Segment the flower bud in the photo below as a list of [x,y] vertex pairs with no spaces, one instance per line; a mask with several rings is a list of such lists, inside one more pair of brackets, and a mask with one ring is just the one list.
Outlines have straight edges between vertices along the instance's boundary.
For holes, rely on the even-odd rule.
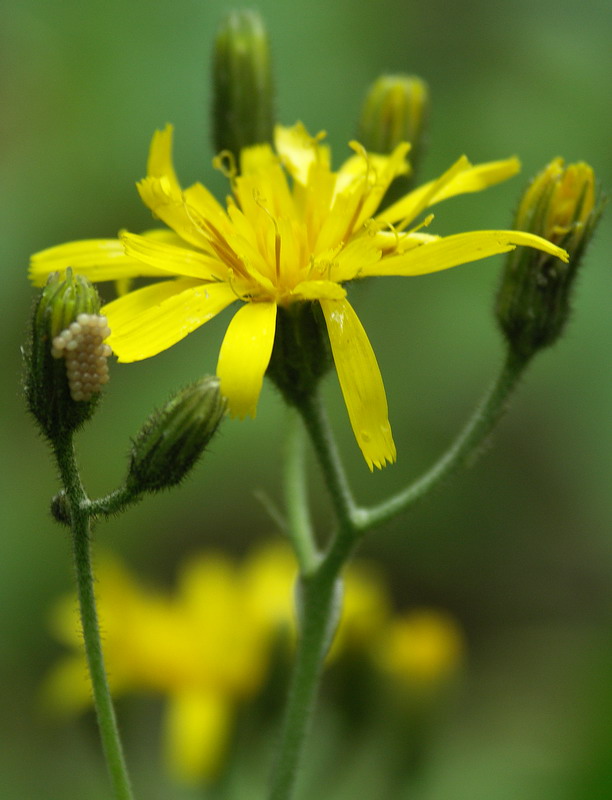
[[274,110],[274,92],[270,52],[267,34],[260,16],[252,10],[232,11],[219,29],[214,45],[213,68],[213,108],[214,146],[217,152],[230,151],[237,161],[242,148],[257,144],[272,142],[275,119]]
[[591,238],[602,211],[603,202],[596,200],[593,169],[584,162],[564,166],[563,160],[557,157],[532,182],[521,199],[514,223],[516,228],[542,236],[568,251],[570,258],[568,263],[531,248],[517,248],[508,255],[496,303],[497,319],[512,351],[521,358],[529,358],[539,350],[554,343],[562,332],[569,315],[571,290],[584,252]]
[[195,464],[216,431],[225,412],[225,402],[219,391],[219,381],[217,377],[206,376],[174,395],[161,410],[153,413],[146,422],[133,443],[129,471],[126,483],[128,490],[134,494],[153,492],[176,485],[183,479]]
[[38,300],[33,313],[31,335],[25,354],[25,387],[28,406],[46,436],[53,442],[73,431],[91,417],[98,401],[100,388],[108,379],[106,360],[111,351],[102,341],[110,332],[103,317],[98,316],[100,301],[95,289],[84,276],[73,275],[69,267],[63,279],[56,273],[51,274]]
[[363,104],[359,124],[358,139],[370,153],[390,154],[400,142],[407,141],[411,143],[409,158],[412,168],[412,174],[401,179],[403,191],[414,179],[414,174],[422,155],[429,110],[429,94],[427,84],[418,77],[406,75],[386,75],[378,78],[369,89]]

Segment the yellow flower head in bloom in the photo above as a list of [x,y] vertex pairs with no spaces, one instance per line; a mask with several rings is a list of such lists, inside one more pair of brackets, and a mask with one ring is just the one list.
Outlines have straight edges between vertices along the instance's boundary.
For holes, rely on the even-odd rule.
[[223,153],[215,161],[230,178],[232,193],[224,208],[200,182],[182,190],[172,164],[172,127],[153,135],[146,178],[137,185],[143,202],[170,228],[139,235],[123,232],[118,239],[72,242],[34,255],[30,272],[33,282],[42,285],[50,272],[71,266],[95,282],[144,276],[163,280],[120,297],[103,308],[113,335],[107,340],[122,363],[143,359],[163,351],[234,303],[241,303],[227,328],[216,368],[232,416],[254,416],[263,380],[272,353],[278,308],[306,302],[321,304],[337,373],[355,437],[371,470],[396,459],[383,382],[370,342],[346,295],[345,283],[370,276],[414,276],[437,271],[528,245],[565,259],[565,252],[533,234],[511,231],[480,231],[440,237],[418,231],[414,221],[431,205],[457,194],[478,191],[513,175],[520,168],[516,158],[474,166],[463,156],[439,178],[416,189],[378,215],[378,208],[392,180],[407,171],[408,143],[399,144],[389,156],[369,154],[357,142],[350,143],[354,153],[336,172],[331,169],[329,148],[300,125],[275,128],[275,150],[267,144],[243,149],[240,156],[240,171]]

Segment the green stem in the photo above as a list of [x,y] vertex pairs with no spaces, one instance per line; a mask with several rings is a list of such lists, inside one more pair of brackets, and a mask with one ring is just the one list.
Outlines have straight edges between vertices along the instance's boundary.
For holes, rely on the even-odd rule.
[[312,442],[324,476],[340,526],[345,527],[352,527],[354,515],[357,511],[324,407],[318,394],[314,393],[306,399],[298,409],[301,415]]
[[[306,513],[302,465],[298,452],[290,453],[288,472],[294,469],[296,473],[286,479],[287,498],[293,497],[293,514],[290,520],[292,536],[303,571],[300,582],[300,634],[281,741],[272,782],[270,800],[290,800],[294,790],[299,765],[316,697],[319,679],[334,623],[338,617],[338,599],[335,591],[338,577],[364,532],[407,509],[473,456],[504,413],[509,398],[527,364],[527,360],[517,358],[509,354],[499,375],[473,416],[451,447],[430,470],[407,489],[379,505],[369,509],[361,509],[355,505],[323,407],[315,394],[307,398],[298,409],[309,433],[327,484],[338,520],[338,526],[327,551],[319,561],[311,561],[312,552],[307,543],[304,553],[304,532],[311,533]],[[310,572],[304,569],[305,565],[314,565]]]
[[77,589],[83,636],[103,750],[109,771],[114,794],[116,800],[132,800],[132,794],[106,674],[101,645],[95,599],[90,547],[90,523],[88,511],[88,499],[80,479],[71,435],[56,446],[56,457],[70,507],[73,550],[77,576]]
[[367,509],[360,509],[354,517],[355,523],[359,531],[364,532],[389,520],[410,507],[426,495],[452,473],[475,457],[484,442],[506,411],[509,398],[528,364],[528,360],[516,356],[509,352],[499,374],[470,420],[446,453],[423,475],[411,485],[391,498],[374,507]]
[[340,602],[338,577],[354,545],[356,530],[352,520],[356,509],[324,409],[317,395],[305,398],[298,409],[311,439],[327,484],[338,521],[338,528],[325,557],[321,558],[315,548],[307,505],[304,470],[304,454],[297,413],[290,419],[285,486],[289,520],[289,531],[301,568],[298,602],[299,610],[299,639],[280,744],[271,783],[270,800],[289,800],[293,793],[318,689],[319,680],[325,657],[339,617]]
[[301,420],[294,408],[289,407],[289,412],[285,459],[284,482],[284,489],[287,513],[287,530],[299,563],[301,574],[308,575],[314,570],[319,558],[314,538],[309,511],[305,474],[305,455],[304,438]]
[[130,491],[125,485],[103,497],[95,500],[91,500],[86,503],[87,512],[90,518],[100,516],[111,516],[122,512],[127,506],[140,500],[141,496]]
[[289,800],[293,795],[304,745],[316,699],[317,690],[326,652],[333,634],[332,626],[337,617],[337,605],[336,576],[328,570],[318,569],[314,575],[301,578],[299,585],[299,607],[300,633],[295,665],[292,676],[283,729],[271,785],[270,800]]

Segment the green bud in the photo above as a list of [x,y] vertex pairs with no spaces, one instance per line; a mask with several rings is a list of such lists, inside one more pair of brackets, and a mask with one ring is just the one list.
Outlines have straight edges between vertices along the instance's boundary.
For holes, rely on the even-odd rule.
[[[111,350],[101,342],[108,334],[104,317],[98,317],[100,302],[96,290],[87,279],[67,269],[64,279],[57,272],[50,275],[34,308],[30,339],[25,350],[25,387],[28,406],[46,436],[54,442],[75,430],[92,416],[98,401],[100,385],[108,379],[106,359]],[[95,380],[95,388],[87,382],[87,390],[83,391],[83,382],[76,359],[90,355],[83,352],[83,346],[90,347],[89,334],[85,339],[81,333],[92,324],[100,349],[101,366],[94,368],[105,374],[87,375],[86,381]]]
[[154,412],[146,422],[133,443],[129,471],[126,482],[127,490],[134,494],[157,491],[177,485],[193,467],[218,428],[225,411],[225,402],[219,391],[219,381],[217,377],[206,376],[175,394],[160,411]]
[[552,344],[560,337],[569,316],[571,292],[583,255],[601,215],[603,204],[596,199],[594,174],[590,166],[582,162],[565,166],[562,159],[558,158],[550,163],[532,182],[523,194],[515,219],[515,228],[542,236],[568,251],[570,258],[567,264],[552,256],[530,248],[520,247],[508,254],[497,298],[496,311],[498,322],[512,351],[521,358],[529,358],[539,350]]
[[229,151],[237,161],[242,148],[257,144],[272,142],[275,121],[273,81],[268,37],[260,16],[254,10],[231,11],[220,28],[215,39],[213,66],[213,108],[214,146],[217,152]]
[[412,168],[411,175],[397,179],[398,193],[407,191],[414,181],[415,174],[422,157],[429,113],[429,91],[426,83],[417,76],[405,75],[385,75],[378,78],[369,88],[364,101],[359,122],[358,139],[370,153],[390,154],[399,143],[407,141],[411,143],[411,149],[408,157]]

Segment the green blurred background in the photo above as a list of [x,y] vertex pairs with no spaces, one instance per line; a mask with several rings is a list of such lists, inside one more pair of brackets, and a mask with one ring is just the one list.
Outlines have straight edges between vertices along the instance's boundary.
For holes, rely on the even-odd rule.
[[[486,457],[406,517],[372,534],[362,551],[382,566],[400,608],[429,604],[452,612],[466,631],[470,653],[465,683],[436,746],[418,796],[430,800],[536,800],[612,797],[612,639],[610,626],[612,561],[612,424],[610,227],[605,217],[577,287],[574,315],[565,340],[536,360]],[[12,0],[0,11],[0,144],[3,294],[2,480],[0,798],[49,800],[109,797],[93,727],[61,726],[44,718],[37,705],[38,684],[60,651],[48,634],[46,616],[54,599],[72,585],[68,537],[50,519],[47,503],[58,487],[47,449],[30,424],[20,392],[20,347],[33,294],[25,276],[29,254],[51,244],[149,227],[150,218],[133,185],[143,174],[152,130],[173,121],[177,170],[184,184],[200,179],[222,193],[226,187],[210,165],[210,49],[214,31],[230,4],[216,0],[91,0],[87,5],[71,0]],[[276,66],[279,120],[327,130],[337,162],[345,155],[366,85],[383,71],[417,72],[429,82],[433,100],[429,149],[421,177],[435,177],[464,151],[474,162],[520,154],[524,176],[488,192],[438,206],[434,230],[442,233],[507,225],[524,181],[554,156],[590,161],[604,187],[612,187],[610,137],[611,27],[608,0],[490,2],[314,0],[260,1],[257,6],[269,26]],[[496,371],[503,351],[490,312],[501,261],[493,259],[421,279],[382,279],[357,288],[351,296],[375,348],[384,377],[399,456],[397,465],[370,476],[355,446],[334,376],[325,387],[356,495],[365,503],[382,497],[424,469],[451,439]],[[191,553],[212,545],[239,554],[276,531],[255,492],[278,502],[283,406],[270,386],[265,387],[256,421],[226,423],[208,456],[180,489],[148,500],[97,531],[97,541],[121,553],[133,569],[157,582],[170,582],[177,564]],[[148,412],[176,387],[213,369],[228,315],[224,314],[171,350],[140,364],[115,367],[104,406],[78,440],[84,476],[92,496],[113,489],[123,474],[128,442]],[[144,736],[127,715],[127,756],[135,763],[138,795],[155,800],[171,795],[146,769],[157,755],[155,726]],[[338,766],[340,791],[376,800],[376,788],[351,783],[351,764]],[[330,513],[322,488],[314,476],[315,514],[324,530]]]

